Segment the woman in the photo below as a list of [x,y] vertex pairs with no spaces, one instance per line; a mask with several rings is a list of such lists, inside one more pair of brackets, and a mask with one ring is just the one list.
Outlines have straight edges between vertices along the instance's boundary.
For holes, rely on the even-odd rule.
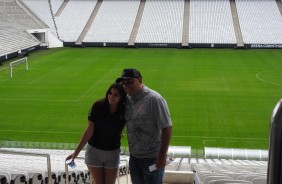
[[66,158],[66,160],[72,159],[73,160],[77,157],[80,151],[82,150],[86,143],[88,143],[85,154],[85,162],[89,170],[95,184],[114,184],[116,179],[119,166],[120,152],[120,141],[123,129],[125,125],[124,116],[124,105],[126,97],[126,94],[121,84],[113,83],[109,88],[106,93],[106,97],[100,100],[96,101],[90,110],[88,117],[88,126],[84,132],[81,139],[79,144],[73,153]]

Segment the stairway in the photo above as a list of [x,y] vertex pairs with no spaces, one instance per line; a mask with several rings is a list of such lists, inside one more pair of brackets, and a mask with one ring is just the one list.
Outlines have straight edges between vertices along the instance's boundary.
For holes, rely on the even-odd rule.
[[95,7],[92,12],[85,26],[80,35],[75,44],[77,45],[81,45],[83,41],[91,26],[93,22],[94,21],[97,14],[99,10],[103,0],[98,0],[95,6]]
[[188,47],[189,43],[189,20],[190,4],[190,0],[185,0],[184,9],[183,27],[182,40],[182,47]]
[[57,17],[60,16],[60,15],[63,11],[69,1],[70,0],[64,0],[64,1],[54,16],[56,17],[57,15]]
[[241,31],[237,11],[235,0],[230,0],[231,14],[232,12],[233,25],[234,29],[237,42],[237,47],[242,48],[240,47],[244,47],[244,44]]
[[143,13],[146,1],[147,0],[141,0],[140,3],[138,11],[134,24],[129,40],[128,45],[130,47],[134,46],[135,42],[138,32],[139,28]]

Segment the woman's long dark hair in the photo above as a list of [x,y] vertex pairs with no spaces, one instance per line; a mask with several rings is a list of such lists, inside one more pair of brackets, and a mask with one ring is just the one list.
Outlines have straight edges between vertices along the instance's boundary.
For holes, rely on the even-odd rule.
[[108,95],[113,88],[117,90],[118,90],[119,93],[121,97],[120,102],[119,100],[117,111],[122,113],[124,112],[124,108],[125,104],[126,96],[127,95],[122,85],[118,83],[113,83],[108,89],[107,91],[104,100],[105,98],[105,104],[106,102],[108,106],[109,105],[108,96]]

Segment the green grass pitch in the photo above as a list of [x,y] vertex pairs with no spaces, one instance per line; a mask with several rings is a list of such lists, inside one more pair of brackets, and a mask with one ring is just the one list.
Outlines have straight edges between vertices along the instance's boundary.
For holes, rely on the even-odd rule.
[[[32,52],[28,58],[29,70],[25,71],[23,66],[14,69],[14,77],[10,78],[8,65],[10,61],[6,61],[0,68],[0,141],[60,142],[65,143],[78,143],[82,133],[87,125],[87,114],[93,102],[98,99],[104,97],[107,88],[120,75],[123,68],[133,67],[139,69],[143,76],[144,84],[160,93],[167,100],[173,123],[173,133],[170,145],[191,146],[193,150],[208,147],[247,148],[267,149],[271,114],[274,107],[282,95],[282,50],[244,50],[222,49],[151,49],[143,48],[135,49],[113,48],[61,48]],[[122,147],[127,145],[126,135],[122,140]]]

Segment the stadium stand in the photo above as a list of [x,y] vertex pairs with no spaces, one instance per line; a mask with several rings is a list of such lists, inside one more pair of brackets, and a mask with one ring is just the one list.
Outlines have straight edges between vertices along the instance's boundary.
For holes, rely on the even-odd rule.
[[10,1],[12,0],[8,1],[1,1],[0,4],[2,8],[3,18],[10,21],[11,22],[18,27],[21,27],[22,30],[33,29],[38,29],[42,28],[42,26],[38,24],[38,22],[26,13],[19,5],[19,4],[14,1]]
[[153,0],[147,0],[145,6],[143,14],[137,36],[136,40],[136,44],[141,43],[178,43],[178,44],[182,43],[182,38],[184,7],[184,0],[177,0],[171,1],[161,0],[157,1]]
[[[53,15],[57,17],[60,16],[60,15],[66,6],[68,4],[69,0],[63,0],[63,1],[58,9],[54,9]],[[55,1],[51,1],[52,5],[54,2]]]
[[134,47],[137,35],[140,25],[141,21],[145,6],[145,2],[146,2],[145,0],[141,0],[140,3],[137,14],[135,20],[133,28],[131,33],[130,36],[128,44],[128,47]]
[[236,39],[233,25],[230,4],[229,0],[218,0],[210,1],[200,0],[202,1],[194,0],[190,0],[190,10],[189,39],[189,43],[194,44],[200,44],[198,43],[207,44],[232,44],[236,43]]
[[134,21],[136,16],[140,1],[139,0],[125,1],[118,0],[116,1],[104,0],[96,17],[93,23],[83,41],[84,42],[108,43],[123,43],[127,44],[130,36],[131,31],[133,27]]
[[[0,148],[0,152],[1,161],[0,168],[0,176],[6,181],[11,181],[17,184],[22,183],[19,181],[29,181],[29,183],[36,184],[41,182],[50,180],[51,183],[89,183],[90,177],[85,165],[83,159],[85,153],[83,149],[79,156],[80,159],[76,159],[76,168],[65,167],[65,157],[70,154],[73,150],[43,149],[4,148]],[[190,147],[170,146],[168,154],[171,162],[166,167],[163,183],[187,183],[204,184],[211,183],[215,181],[224,180],[236,181],[242,183],[249,183],[254,181],[259,182],[266,180],[267,168],[267,160],[255,160],[224,158],[193,158],[189,152]],[[119,171],[119,178],[116,180],[125,184],[128,179],[128,155],[123,153],[121,156],[121,161]],[[48,157],[50,157],[50,164],[48,167]]]
[[195,183],[207,184],[208,183],[213,183],[212,181],[226,180],[231,181],[234,183],[252,183],[252,180],[256,178],[265,179],[266,179],[267,163],[267,161],[260,162],[256,161],[249,162],[248,160],[217,160],[220,162],[215,163],[203,164],[205,163],[197,164],[192,164],[192,167],[195,173]]
[[237,12],[236,3],[235,5],[235,0],[230,0],[230,4],[232,16],[233,24],[234,29],[237,42],[237,48],[241,48],[245,46],[244,45],[241,31],[240,26],[239,20]]
[[[130,1],[124,0],[53,0],[1,0],[1,26],[7,30],[9,26],[16,27],[15,25],[20,26],[21,34],[27,34],[21,32],[31,29],[47,28],[47,41],[51,48],[54,41],[54,47],[62,46],[59,40],[53,38],[54,36],[64,42],[65,46],[85,45],[90,46],[115,46],[122,47],[126,46],[149,47],[185,47],[189,48],[200,47],[218,47],[231,48],[235,47],[258,48],[282,48],[282,31],[281,1],[269,0],[168,0],[134,0]],[[1,53],[12,52],[1,43],[0,48]],[[35,37],[30,36],[24,36],[31,40],[35,41]]]
[[20,7],[20,6],[13,1],[0,1],[0,7],[1,5],[0,14],[0,18],[1,16],[0,23],[0,56],[6,55],[10,53],[16,53],[20,50],[23,50],[38,46],[40,42],[28,33],[25,31],[29,28],[40,28],[40,26],[27,15]]
[[188,47],[189,45],[189,23],[190,15],[189,17],[190,13],[189,15],[190,7],[190,2],[189,0],[185,0],[184,3],[184,12],[183,23],[182,40],[182,47]]
[[97,14],[101,6],[102,3],[103,2],[98,0],[95,6],[95,7],[92,12],[83,30],[80,35],[75,44],[78,45],[80,45],[81,46],[83,41],[91,26],[96,17]]
[[[20,33],[16,31],[14,32],[10,30],[1,29],[0,32],[1,36],[0,41],[1,39],[1,45],[3,44],[2,48],[7,52],[17,52],[17,51],[37,45],[39,45],[39,42],[37,42],[29,38],[28,34],[26,32],[26,36],[23,36],[24,32],[23,31],[21,35],[18,34]],[[4,53],[0,53],[0,55],[5,54],[5,51]]]
[[[57,35],[56,26],[53,18],[52,13],[50,9],[50,5],[47,0],[22,0],[22,2],[42,20],[45,24],[49,26],[49,29],[48,29],[53,35]],[[53,2],[52,7],[53,8],[53,12],[60,8],[60,4],[62,4],[62,1],[51,1]]]
[[282,36],[281,32],[282,28],[282,17],[280,13],[277,5],[275,1],[263,0],[235,0],[236,4],[243,38],[245,44],[281,44],[282,40]]
[[[217,180],[221,179],[238,180],[245,182],[256,179],[258,182],[266,179],[267,165],[267,159],[257,159],[254,157],[251,158],[255,160],[241,159],[237,159],[222,155],[222,158],[206,158],[205,156],[200,158],[194,158],[191,154],[191,147],[175,146],[170,146],[168,152],[168,156],[171,162],[167,165],[164,179],[164,183],[193,183],[195,181],[199,183],[208,183],[215,179]],[[12,148],[1,148],[0,153],[1,161],[0,170],[5,171],[5,175],[0,173],[0,175],[8,180],[10,174],[12,179],[23,177],[23,176],[34,183],[38,182],[41,180],[48,180],[48,176],[52,178],[52,182],[65,182],[66,175],[69,175],[69,183],[86,183],[89,179],[89,175],[86,167],[82,159],[77,159],[76,162],[77,167],[65,169],[65,158],[73,151],[69,150],[47,149],[34,149]],[[120,162],[119,176],[125,176],[128,172],[128,153],[126,153],[126,149],[122,149],[121,164]],[[46,168],[46,154],[50,156],[50,167],[52,170],[50,174],[48,174],[48,163]],[[12,154],[7,154],[7,151],[21,153],[20,155]],[[84,150],[79,154],[79,158],[84,158]],[[20,144],[14,143],[10,146],[20,146]],[[34,157],[36,154],[45,156],[45,157]],[[121,178],[121,181],[125,181],[128,176]],[[219,148],[209,148],[210,150]]]
[[58,27],[58,32],[60,36],[60,39],[64,41],[65,42],[74,42],[77,40],[93,10],[97,2],[97,1],[84,0],[83,2],[80,0],[70,0],[67,4],[63,11],[60,15],[55,17],[56,23]]

